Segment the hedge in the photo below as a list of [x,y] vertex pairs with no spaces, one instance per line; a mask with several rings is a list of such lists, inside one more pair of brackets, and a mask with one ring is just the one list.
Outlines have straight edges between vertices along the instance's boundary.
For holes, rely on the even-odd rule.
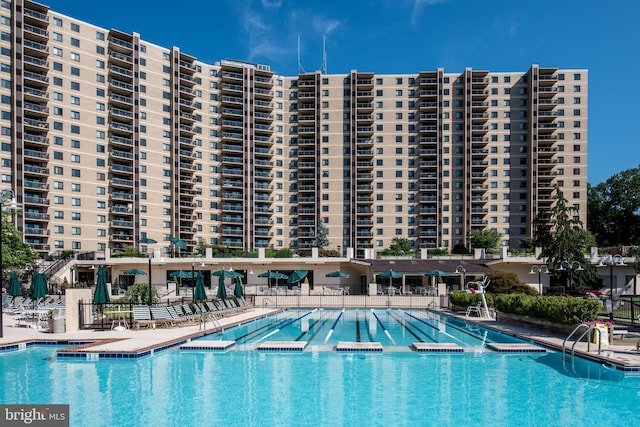
[[[494,306],[498,311],[518,315],[523,315],[535,318],[544,319],[555,323],[572,325],[584,321],[592,321],[597,319],[602,307],[599,301],[592,299],[558,296],[533,296],[522,294],[504,294],[496,295],[486,294],[488,306]],[[482,297],[478,294],[470,294],[466,292],[453,292],[450,297],[452,304],[459,306],[466,306],[475,305]]]

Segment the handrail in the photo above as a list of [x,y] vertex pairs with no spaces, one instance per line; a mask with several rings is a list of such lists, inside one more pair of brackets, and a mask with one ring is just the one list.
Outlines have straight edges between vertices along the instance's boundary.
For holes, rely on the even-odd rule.
[[203,313],[200,318],[199,330],[206,329],[206,322],[208,318],[211,322],[214,329],[218,328],[217,329],[218,335],[222,335],[223,329],[222,325],[219,322],[215,314],[211,312],[207,312],[209,313]]
[[269,298],[264,297],[266,298],[263,298],[263,306],[267,306],[269,302],[270,303],[275,306],[278,307],[277,303],[273,303],[275,302],[271,299]]
[[[587,328],[574,342],[571,349],[571,360],[573,364],[575,357],[575,346],[585,335],[594,330],[599,334],[598,347],[598,354],[602,353],[601,352],[602,337],[603,331],[593,325],[589,325],[582,323],[574,328],[571,332],[564,340],[562,346],[562,351],[563,361],[565,361],[566,353],[566,343],[580,328],[585,327]],[[587,352],[591,351],[590,350],[590,342],[587,338]]]

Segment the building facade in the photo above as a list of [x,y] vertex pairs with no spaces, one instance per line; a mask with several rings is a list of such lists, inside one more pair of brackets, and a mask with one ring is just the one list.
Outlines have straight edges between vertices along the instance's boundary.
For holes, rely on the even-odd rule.
[[148,236],[170,251],[170,238],[181,238],[191,251],[199,242],[252,251],[261,248],[310,250],[321,222],[328,229],[329,248],[342,252],[351,247],[356,258],[387,248],[394,237],[410,239],[415,248],[450,248],[466,244],[470,230],[492,228],[503,234],[503,244],[518,247],[520,239],[531,236],[533,216],[553,204],[554,188],[559,188],[586,223],[588,71],[533,66],[524,72],[494,72],[469,68],[460,72],[424,71],[413,74],[384,75],[355,71],[345,74],[306,73],[294,76],[279,76],[267,66],[228,59],[209,65],[175,47],[162,47],[143,41],[138,34],[104,29],[56,12],[37,2],[14,0],[0,3],[1,186],[14,191],[23,209],[14,219],[25,240],[43,255],[62,250],[116,252],[132,246],[147,250],[138,240]]

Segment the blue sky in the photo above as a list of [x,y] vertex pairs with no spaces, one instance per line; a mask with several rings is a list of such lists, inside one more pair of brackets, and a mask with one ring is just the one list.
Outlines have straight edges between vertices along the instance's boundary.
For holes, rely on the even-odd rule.
[[636,104],[640,97],[640,85],[633,83],[637,78],[633,73],[640,70],[640,3],[636,0],[619,0],[611,3],[593,0],[365,0],[361,1],[309,0],[196,0],[181,2],[162,0],[112,0],[100,3],[89,1],[41,0],[54,10],[104,28],[139,33],[143,40],[165,47],[178,46],[183,51],[209,63],[226,58],[245,60],[270,65],[273,71],[282,75],[296,75],[298,70],[298,36],[301,44],[301,65],[306,72],[320,69],[322,64],[322,38],[326,35],[328,73],[346,73],[353,69],[378,73],[411,73],[443,67],[446,72],[462,72],[466,68],[495,71],[525,71],[533,64],[548,67],[589,70],[589,141],[588,182],[595,185],[620,172],[640,165],[640,137],[630,129],[639,119]]

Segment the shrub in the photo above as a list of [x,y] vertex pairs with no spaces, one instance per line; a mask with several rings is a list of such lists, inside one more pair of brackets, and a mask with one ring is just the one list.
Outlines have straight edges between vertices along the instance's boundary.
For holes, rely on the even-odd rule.
[[496,296],[495,301],[496,309],[501,312],[519,315],[526,315],[535,318],[544,319],[555,323],[564,324],[574,324],[584,321],[591,321],[596,320],[601,309],[600,301],[589,299],[568,297],[546,296],[533,296],[522,294],[504,294]]
[[[134,304],[147,304],[149,296],[149,284],[141,283],[130,286],[127,290],[124,296],[121,300],[124,302]],[[156,303],[159,299],[156,288],[152,286],[152,302]]]
[[[592,299],[557,296],[541,296],[522,293],[500,294],[494,294],[486,293],[487,306],[494,307],[500,312],[528,316],[533,318],[544,319],[555,323],[572,325],[584,321],[592,321],[597,319],[602,307],[598,300]],[[449,297],[451,304],[458,307],[466,307],[474,305],[481,301],[481,294],[459,291],[451,293]],[[532,289],[536,295],[538,293]]]
[[[481,294],[475,293],[471,293],[464,291],[454,291],[449,296],[450,302],[455,306],[461,307],[465,307],[475,305],[479,302],[482,301]],[[494,298],[491,294],[486,294],[486,298],[488,306],[494,306]]]
[[516,294],[537,295],[538,291],[522,282],[514,272],[510,272],[497,270],[490,272],[487,276],[490,280],[490,284],[487,289],[487,293],[498,294]]

